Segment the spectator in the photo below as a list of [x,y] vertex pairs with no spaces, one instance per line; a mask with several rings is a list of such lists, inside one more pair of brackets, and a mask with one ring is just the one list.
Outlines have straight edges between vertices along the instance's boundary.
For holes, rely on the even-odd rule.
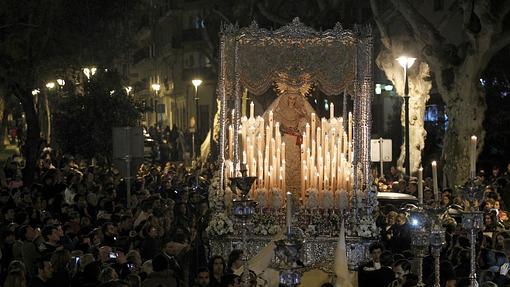
[[216,255],[218,256],[213,256],[210,261],[209,271],[210,277],[210,286],[213,287],[220,287],[222,286],[222,282],[221,280],[225,273],[225,262],[222,256]]
[[173,273],[169,268],[169,264],[168,257],[162,254],[157,254],[152,260],[153,272],[149,274],[147,278],[143,281],[142,286],[145,287],[173,287],[178,286],[177,281]]
[[46,258],[42,258],[37,261],[36,261],[35,265],[37,269],[37,276],[33,277],[29,285],[31,287],[41,287],[52,286],[48,284],[48,282],[51,278],[53,274],[53,269],[50,261]]
[[197,271],[197,275],[195,279],[195,283],[194,286],[197,287],[210,287],[210,277],[209,270],[205,267],[199,267]]
[[10,270],[7,275],[5,282],[3,286],[6,287],[26,287],[27,285],[26,279],[26,275],[24,271],[17,269],[13,269],[15,270]]

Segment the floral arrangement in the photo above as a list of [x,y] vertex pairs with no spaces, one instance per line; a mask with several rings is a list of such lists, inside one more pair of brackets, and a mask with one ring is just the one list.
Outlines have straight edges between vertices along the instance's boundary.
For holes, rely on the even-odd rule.
[[270,235],[274,235],[280,232],[281,228],[278,224],[276,218],[271,214],[256,214],[253,218],[252,220],[254,225],[252,232],[254,235],[264,235],[262,236]]
[[379,229],[376,225],[374,218],[370,215],[364,215],[366,216],[362,216],[354,226],[354,230],[356,234],[360,237],[369,238],[375,238],[380,235],[378,234],[380,233]]
[[348,209],[349,205],[349,200],[347,191],[344,189],[340,189],[336,191],[337,196],[337,200],[335,202],[336,208],[341,210],[344,211]]
[[267,197],[266,199],[267,189],[262,187],[260,189],[259,187],[256,191],[257,196],[256,197],[256,201],[257,201],[260,208],[265,208],[267,205]]
[[212,218],[209,223],[208,227],[206,228],[206,232],[211,236],[220,236],[232,234],[234,232],[233,223],[231,219],[230,219],[228,215],[222,212],[218,212]]
[[282,206],[284,198],[282,200],[281,191],[279,188],[274,187],[272,188],[271,189],[271,202],[272,208],[277,209],[278,209]]
[[333,194],[332,190],[326,189],[325,189],[323,193],[322,202],[321,206],[325,209],[328,210],[332,209],[334,206],[334,201]]
[[318,196],[318,190],[315,188],[309,188],[306,193],[308,194],[308,198],[306,201],[305,207],[308,209],[314,209],[318,208],[319,203]]

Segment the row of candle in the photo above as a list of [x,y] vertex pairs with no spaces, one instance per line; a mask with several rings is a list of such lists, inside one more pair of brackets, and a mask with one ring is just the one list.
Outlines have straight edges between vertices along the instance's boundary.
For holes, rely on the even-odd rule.
[[334,105],[332,102],[329,107],[330,111],[330,119],[321,118],[319,127],[317,126],[315,113],[311,113],[311,127],[307,122],[303,138],[303,142],[301,146],[301,198],[304,199],[307,195],[307,190],[314,188],[319,191],[319,198],[324,190],[344,190],[349,191],[352,183],[352,143],[352,115],[349,113],[346,132],[345,130],[343,117],[334,118]]
[[[252,101],[250,105],[250,113],[249,117],[242,117],[239,129],[239,134],[240,138],[239,147],[241,151],[241,162],[246,165],[247,173],[250,176],[257,176],[257,181],[253,189],[264,187],[268,190],[274,187],[284,190],[286,189],[285,179],[285,170],[286,166],[285,153],[285,144],[282,140],[279,123],[274,121],[272,111],[269,112],[268,125],[262,117],[254,115],[254,105]],[[230,160],[226,160],[226,174],[230,177],[234,176],[233,156],[234,128],[231,124],[229,127],[229,154]],[[239,164],[236,170],[239,177]]]
[[[476,175],[476,163],[477,141],[477,137],[473,135],[470,140],[469,150],[470,172],[470,179],[474,179]],[[435,202],[439,202],[439,189],[438,184],[437,165],[437,161],[432,161],[431,165],[432,171],[433,188],[434,198]],[[418,170],[418,199],[420,204],[423,205],[423,169],[421,166]]]

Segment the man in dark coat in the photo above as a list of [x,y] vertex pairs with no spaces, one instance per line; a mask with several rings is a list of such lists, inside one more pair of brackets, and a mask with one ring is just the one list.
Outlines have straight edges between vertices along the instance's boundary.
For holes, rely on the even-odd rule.
[[369,248],[371,256],[371,260],[360,265],[358,272],[358,286],[361,287],[377,287],[375,286],[385,287],[394,280],[394,274],[390,267],[392,263],[392,257],[391,253],[387,252],[383,254],[384,246],[378,242],[374,242]]
[[142,282],[142,287],[154,287],[158,286],[163,287],[177,287],[178,285],[177,281],[172,270],[169,269],[169,264],[168,257],[163,254],[157,254],[152,261],[153,268],[153,272],[149,274],[147,278]]

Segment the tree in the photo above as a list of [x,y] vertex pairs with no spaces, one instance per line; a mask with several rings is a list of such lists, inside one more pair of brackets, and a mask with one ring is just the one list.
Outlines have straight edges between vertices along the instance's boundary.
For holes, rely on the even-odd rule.
[[136,7],[140,6],[141,1],[114,0],[110,1],[83,1],[43,0],[39,1],[0,1],[0,84],[8,95],[14,95],[21,104],[27,125],[26,136],[22,152],[26,160],[26,166],[23,172],[25,185],[31,185],[34,177],[36,164],[43,141],[40,134],[40,125],[31,90],[43,86],[46,81],[53,80],[57,77],[67,77],[77,81],[75,75],[86,65],[98,65],[109,66],[116,54],[123,51],[130,42],[128,37],[133,29],[129,29],[137,18]]
[[[424,60],[430,69],[438,90],[445,103],[449,120],[448,127],[445,137],[442,157],[449,184],[462,184],[468,177],[469,170],[468,149],[470,135],[477,135],[479,139],[479,151],[483,148],[485,133],[483,126],[486,108],[486,100],[481,88],[479,80],[482,73],[495,53],[510,43],[510,31],[505,31],[503,25],[505,19],[510,9],[510,1],[493,1],[487,0],[467,1],[453,1],[447,9],[441,20],[437,22],[433,22],[420,13],[418,8],[408,0],[392,0],[390,5],[387,9],[395,11],[408,29],[407,37],[415,44],[420,58]],[[371,1],[375,20],[380,31],[382,43],[390,50],[400,39],[391,35],[388,28],[389,24],[382,19],[389,19],[382,16],[378,9],[376,0]]]
[[54,132],[58,146],[66,153],[77,154],[89,158],[99,155],[105,158],[112,158],[112,128],[120,126],[135,126],[142,115],[140,111],[121,83],[119,75],[114,72],[105,72],[99,71],[90,81],[85,83],[84,94],[72,93],[61,96],[57,109],[54,113]]

